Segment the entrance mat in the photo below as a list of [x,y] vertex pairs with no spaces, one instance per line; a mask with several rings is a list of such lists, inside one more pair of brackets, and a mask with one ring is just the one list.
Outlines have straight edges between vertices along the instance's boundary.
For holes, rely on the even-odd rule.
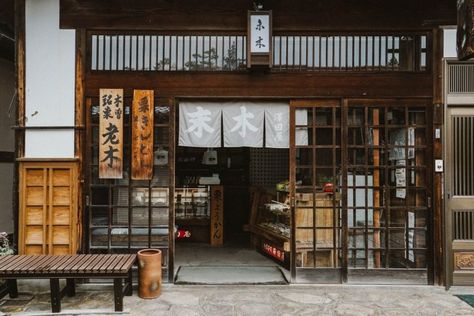
[[206,284],[211,285],[256,285],[260,284],[265,285],[283,285],[288,283],[279,267],[237,266],[180,266],[175,279],[175,284],[188,284],[202,285]]
[[471,306],[474,307],[474,295],[455,295],[459,298]]

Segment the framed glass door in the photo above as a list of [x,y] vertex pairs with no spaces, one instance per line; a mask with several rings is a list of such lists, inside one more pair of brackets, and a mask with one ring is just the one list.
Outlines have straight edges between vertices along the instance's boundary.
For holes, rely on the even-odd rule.
[[426,100],[385,101],[351,100],[345,104],[346,121],[345,134],[347,158],[346,162],[347,192],[347,233],[348,283],[394,283],[427,284],[430,253],[428,245],[431,215],[429,207],[429,197],[430,179],[428,163],[431,151],[429,135],[429,113]]
[[342,228],[343,222],[342,193],[341,120],[341,105],[339,100],[297,100],[290,103],[290,191],[292,211],[292,250],[291,254],[292,282],[301,283],[340,283],[342,279]]
[[86,143],[84,155],[85,159],[84,173],[86,182],[84,193],[86,202],[84,227],[85,250],[89,253],[132,253],[144,248],[157,248],[162,251],[163,279],[173,283],[174,270],[173,266],[174,230],[169,228],[174,227],[174,140],[174,124],[175,108],[172,99],[155,98],[154,107],[154,142],[153,146],[154,156],[153,176],[151,180],[131,180],[132,151],[131,147],[132,131],[131,125],[132,115],[132,94],[125,94],[124,103],[123,177],[119,179],[100,179],[99,174],[99,117],[104,114],[99,111],[99,96],[91,96],[86,98]]
[[431,169],[430,160],[432,149],[429,144],[431,131],[429,104],[426,100],[293,100],[290,106],[290,191],[292,211],[292,281],[298,283],[370,283],[427,284],[432,270],[430,240],[432,216],[430,206]]

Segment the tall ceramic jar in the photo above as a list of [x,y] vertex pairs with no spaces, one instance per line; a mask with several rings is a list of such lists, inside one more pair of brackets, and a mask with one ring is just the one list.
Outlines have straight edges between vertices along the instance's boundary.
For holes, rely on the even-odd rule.
[[140,298],[144,298],[149,299],[158,297],[161,293],[162,272],[161,267],[161,251],[157,249],[144,249],[139,251],[138,252],[139,289],[138,293]]

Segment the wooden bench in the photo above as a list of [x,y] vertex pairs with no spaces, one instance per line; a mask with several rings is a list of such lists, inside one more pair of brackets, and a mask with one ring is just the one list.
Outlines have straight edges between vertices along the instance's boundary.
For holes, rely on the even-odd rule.
[[[136,254],[82,254],[80,255],[20,255],[0,256],[0,279],[6,279],[10,297],[14,298],[18,296],[17,283],[17,279],[50,279],[51,299],[52,313],[61,312],[61,299],[65,294],[70,297],[75,295],[75,279],[105,278],[114,280],[114,299],[115,311],[123,311],[123,295],[132,296],[132,267],[136,259]],[[59,284],[59,279],[66,279],[66,287],[61,290]]]

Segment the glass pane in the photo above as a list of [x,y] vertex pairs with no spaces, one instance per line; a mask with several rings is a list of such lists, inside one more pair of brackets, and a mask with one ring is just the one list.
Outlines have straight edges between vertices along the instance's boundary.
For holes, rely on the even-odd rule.
[[165,226],[167,227],[169,223],[169,209],[167,208],[153,208],[152,211],[152,225],[155,226]]
[[132,215],[131,221],[132,219],[131,225],[134,226],[148,226],[149,212],[148,208],[139,208],[135,207],[131,209]]
[[323,126],[332,125],[333,121],[333,109],[329,108],[323,108],[321,109],[316,109],[316,115],[315,119],[316,121],[316,126]]
[[401,106],[397,107],[391,107],[387,109],[386,118],[387,124],[392,125],[404,125],[406,124],[405,113],[405,107]]
[[348,125],[353,126],[363,126],[364,124],[364,108],[360,107],[352,107],[348,109]]
[[109,222],[109,208],[107,207],[92,207],[90,208],[91,218],[91,224],[94,226],[107,226]]
[[154,121],[155,119],[155,124],[168,124],[169,122],[169,112],[170,110],[168,106],[155,106],[155,116]]
[[129,209],[127,208],[119,208],[121,207],[112,209],[112,217],[113,217],[112,221],[112,225],[117,226],[128,226],[129,218]]

